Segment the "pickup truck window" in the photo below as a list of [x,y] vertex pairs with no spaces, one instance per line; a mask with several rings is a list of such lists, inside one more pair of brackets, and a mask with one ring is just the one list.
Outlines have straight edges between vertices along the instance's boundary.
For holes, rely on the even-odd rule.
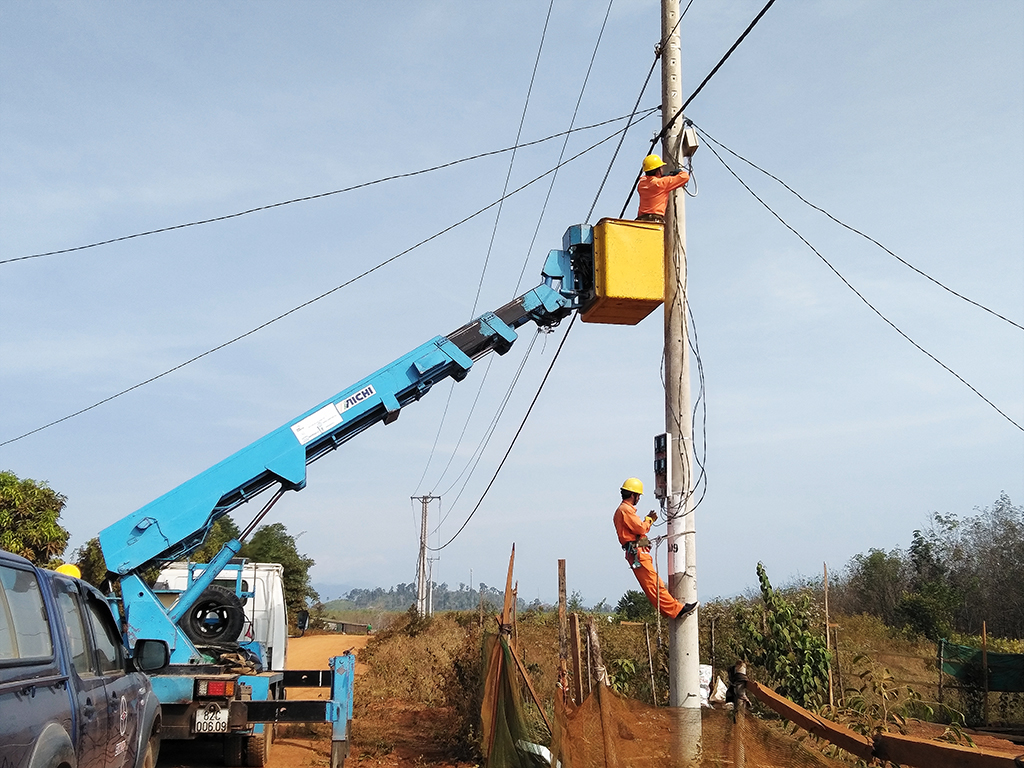
[[34,573],[16,568],[0,566],[0,663],[52,657],[53,647],[47,616],[38,582]]
[[54,582],[58,605],[66,628],[69,650],[74,668],[82,676],[95,673],[95,663],[89,652],[87,636],[80,605],[77,599],[77,589],[72,582],[54,578]]
[[98,604],[91,595],[87,600],[88,612],[93,628],[93,635],[96,641],[100,673],[106,675],[122,671],[124,667],[120,649],[121,639],[113,625],[111,611],[106,605]]

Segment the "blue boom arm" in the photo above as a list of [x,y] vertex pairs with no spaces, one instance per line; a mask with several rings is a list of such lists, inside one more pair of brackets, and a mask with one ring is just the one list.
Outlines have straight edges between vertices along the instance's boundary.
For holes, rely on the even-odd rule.
[[551,251],[542,272],[545,282],[495,311],[486,313],[447,336],[436,337],[103,530],[99,539],[108,568],[121,577],[126,634],[131,647],[138,638],[160,638],[170,645],[172,664],[187,664],[202,658],[177,623],[241,547],[238,540],[230,540],[169,611],[139,576],[150,564],[183,558],[202,544],[215,520],[274,485],[283,490],[300,490],[306,485],[306,466],[378,422],[390,423],[398,418],[401,408],[425,395],[436,383],[450,377],[461,382],[476,360],[492,351],[505,354],[517,338],[515,329],[531,321],[542,327],[553,326],[578,307],[579,287],[574,277],[574,263],[592,242],[591,227],[577,224],[565,233],[562,250]]

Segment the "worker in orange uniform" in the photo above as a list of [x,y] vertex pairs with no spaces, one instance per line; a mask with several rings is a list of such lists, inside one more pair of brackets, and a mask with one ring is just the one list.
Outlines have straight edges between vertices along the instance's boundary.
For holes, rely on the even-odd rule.
[[670,192],[684,186],[689,181],[689,174],[682,170],[667,175],[663,172],[666,164],[658,155],[651,154],[644,158],[642,167],[644,174],[638,183],[639,207],[637,220],[663,223]]
[[642,519],[638,516],[636,507],[643,492],[643,484],[638,478],[628,478],[621,487],[622,502],[616,510],[613,519],[619,542],[626,554],[626,558],[642,589],[653,606],[668,618],[681,618],[696,610],[699,602],[682,604],[672,596],[655,571],[650,549],[651,544],[646,534],[657,519],[657,514],[652,510]]

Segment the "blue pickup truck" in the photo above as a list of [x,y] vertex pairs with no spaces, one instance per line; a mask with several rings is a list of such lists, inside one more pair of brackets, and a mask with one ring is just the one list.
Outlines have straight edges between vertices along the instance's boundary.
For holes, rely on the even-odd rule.
[[161,709],[145,671],[156,671],[168,665],[168,646],[161,641],[140,641],[131,660],[126,659],[121,632],[109,605],[100,592],[80,579],[35,567],[26,559],[0,550],[0,766],[12,768],[154,768],[160,745]]

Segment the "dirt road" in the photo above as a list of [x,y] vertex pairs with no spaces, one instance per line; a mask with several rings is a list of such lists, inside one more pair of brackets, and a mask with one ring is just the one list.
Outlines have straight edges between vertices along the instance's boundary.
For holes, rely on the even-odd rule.
[[[322,768],[329,765],[330,742],[316,739],[311,734],[295,736],[308,730],[301,726],[287,726],[276,739],[272,747],[270,764],[276,768]],[[328,669],[328,659],[349,650],[358,651],[367,643],[368,636],[332,634],[289,639],[287,665],[288,669]],[[218,768],[223,765],[220,741],[197,739],[193,741],[164,742],[159,762],[159,768]],[[288,699],[326,698],[329,694],[326,689],[297,688],[288,690]],[[356,663],[356,675],[361,673],[364,665]]]

